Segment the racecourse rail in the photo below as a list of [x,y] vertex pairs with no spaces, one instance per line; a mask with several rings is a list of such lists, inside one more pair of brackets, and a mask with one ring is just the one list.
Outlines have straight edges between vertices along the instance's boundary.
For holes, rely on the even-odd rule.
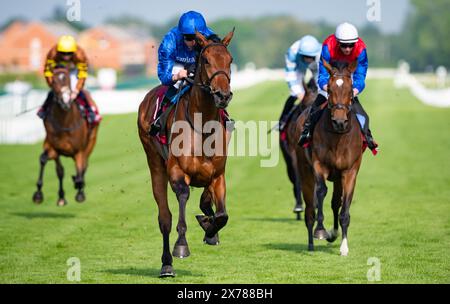
[[[45,131],[42,122],[36,115],[37,110],[46,98],[47,92],[45,91],[32,90],[24,94],[0,96],[0,144],[28,144],[37,142],[41,140],[45,137]],[[428,89],[412,75],[408,72],[400,68],[398,69],[369,69],[367,77],[374,79],[393,79],[394,83],[397,87],[408,87],[411,91],[413,95],[427,105],[439,107],[450,107],[450,88],[442,89]],[[101,114],[116,114],[136,112],[141,101],[150,88],[146,89],[134,90],[97,90],[91,92],[93,97],[97,104]],[[278,81],[284,79],[284,70],[258,69],[248,68],[234,73],[232,79],[231,86],[234,90],[250,87],[259,83],[267,81]]]

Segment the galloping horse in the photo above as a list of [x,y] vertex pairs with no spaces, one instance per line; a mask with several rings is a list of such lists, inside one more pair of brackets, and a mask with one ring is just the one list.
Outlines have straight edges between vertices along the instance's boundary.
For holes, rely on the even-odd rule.
[[296,203],[294,207],[293,211],[297,216],[297,220],[301,219],[300,213],[303,212],[302,202],[300,178],[297,171],[297,158],[295,150],[297,144],[298,138],[295,137],[295,130],[296,126],[295,122],[301,113],[309,106],[313,103],[317,95],[317,85],[313,76],[307,84],[303,82],[303,86],[305,91],[305,94],[301,102],[292,109],[289,118],[286,123],[285,129],[280,134],[280,147],[287,166],[288,177],[293,185],[293,190]]
[[[296,150],[298,161],[298,171],[301,178],[302,193],[306,203],[305,220],[308,232],[308,247],[310,251],[314,250],[313,236],[318,239],[326,239],[330,242],[336,241],[338,235],[339,223],[342,229],[342,241],[339,253],[345,257],[348,253],[348,245],[347,236],[350,219],[349,212],[358,173],[362,159],[363,151],[363,141],[358,121],[355,114],[351,111],[353,98],[352,81],[351,75],[355,70],[357,65],[356,61],[349,64],[338,62],[332,66],[324,61],[324,65],[330,75],[328,86],[328,104],[316,125],[312,140],[311,146],[306,149],[297,145]],[[326,180],[333,181],[332,207],[334,216],[334,225],[331,231],[327,232],[323,225],[323,201],[327,193]],[[295,138],[299,138],[309,108],[301,114],[296,123]],[[318,210],[317,226],[313,233],[316,206]]]
[[[185,210],[190,191],[190,186],[204,188],[200,203],[200,209],[206,214],[196,217],[205,232],[204,242],[211,245],[219,244],[217,232],[227,224],[228,217],[225,206],[225,172],[227,141],[226,131],[222,123],[218,124],[220,129],[215,128],[209,133],[221,139],[215,144],[224,148],[220,151],[214,151],[213,155],[208,156],[203,153],[194,153],[202,148],[206,138],[201,133],[207,122],[220,122],[221,110],[227,107],[232,95],[230,88],[230,67],[232,59],[227,47],[233,37],[234,29],[220,43],[208,40],[200,33],[196,32],[196,38],[201,49],[197,62],[197,66],[192,88],[180,98],[176,106],[175,111],[170,113],[166,129],[173,143],[181,138],[188,138],[192,140],[182,140],[180,149],[169,141],[169,152],[167,162],[158,152],[158,141],[149,135],[152,113],[155,113],[157,93],[161,86],[154,88],[146,95],[139,108],[138,119],[138,129],[140,138],[147,156],[147,160],[150,171],[153,194],[159,209],[158,220],[163,239],[162,267],[160,277],[174,276],[172,264],[172,257],[169,247],[169,236],[172,224],[172,216],[168,206],[167,193],[167,185],[169,181],[179,203],[179,215],[177,227],[178,237],[173,250],[173,256],[183,258],[190,255],[187,241],[185,236],[187,228],[185,218]],[[179,122],[188,122],[189,129],[181,132],[174,125]],[[200,112],[202,121],[201,130],[192,123]],[[212,210],[212,203],[215,203],[216,211]],[[178,149],[184,151],[180,156]]]
[[[76,166],[76,176],[72,176],[76,189],[78,190],[75,198],[79,203],[85,200],[84,188],[85,184],[84,179],[88,163],[88,158],[92,151],[96,142],[96,138],[98,129],[98,125],[89,126],[87,120],[82,117],[82,112],[77,104],[70,97],[71,93],[70,76],[68,68],[55,68],[53,72],[54,75],[52,85],[52,98],[49,104],[49,113],[44,121],[44,125],[46,130],[46,136],[43,146],[44,151],[40,156],[40,169],[39,178],[37,184],[37,190],[33,196],[33,201],[39,205],[43,200],[43,194],[42,192],[44,168],[48,160],[55,160],[56,164],[56,171],[59,181],[59,188],[57,206],[63,206],[67,204],[64,194],[63,185],[64,169],[60,160],[60,155],[74,158]],[[84,92],[87,98],[91,98],[85,90]]]

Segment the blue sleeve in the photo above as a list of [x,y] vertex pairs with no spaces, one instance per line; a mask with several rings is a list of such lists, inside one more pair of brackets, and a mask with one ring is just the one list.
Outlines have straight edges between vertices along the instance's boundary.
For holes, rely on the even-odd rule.
[[319,88],[323,89],[324,86],[327,85],[330,77],[329,73],[325,67],[324,66],[322,60],[326,60],[329,64],[330,60],[330,53],[326,44],[322,48],[321,56],[319,62],[319,71],[318,80]]
[[364,90],[365,86],[365,80],[367,72],[368,66],[368,59],[366,50],[364,49],[358,57],[358,65],[353,75],[353,87],[357,89],[358,89],[359,93],[360,93]]
[[169,32],[163,39],[159,47],[158,52],[158,76],[160,80],[163,85],[171,85],[174,83],[172,79],[172,71],[174,64],[175,60],[176,44],[176,38],[173,33]]

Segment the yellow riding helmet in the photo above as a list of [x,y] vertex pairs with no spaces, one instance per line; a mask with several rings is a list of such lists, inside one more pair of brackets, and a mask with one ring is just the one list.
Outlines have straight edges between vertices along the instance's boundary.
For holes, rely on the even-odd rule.
[[77,48],[77,45],[75,40],[74,37],[67,35],[63,35],[65,36],[61,36],[58,42],[57,46],[57,50],[58,52],[71,53],[76,52]]

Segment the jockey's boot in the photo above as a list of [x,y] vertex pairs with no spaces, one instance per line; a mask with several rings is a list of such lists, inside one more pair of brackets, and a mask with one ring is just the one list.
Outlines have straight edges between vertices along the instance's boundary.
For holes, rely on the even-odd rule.
[[327,100],[326,97],[321,94],[319,94],[316,99],[312,105],[308,116],[304,124],[302,133],[300,136],[298,144],[301,146],[303,146],[309,142],[312,136],[312,132],[314,128],[314,126],[320,116],[321,111],[320,108],[321,104],[322,104]]
[[353,102],[353,108],[355,111],[357,115],[362,115],[364,118],[364,124],[362,127],[360,122],[361,129],[363,133],[369,149],[375,154],[376,154],[377,149],[378,145],[374,139],[369,128],[369,118],[367,114],[363,108],[357,96],[355,96]]
[[368,129],[366,134],[365,135],[365,136],[367,143],[369,149],[373,151],[377,150],[378,146],[378,145],[374,139],[373,138],[370,129]]
[[88,103],[87,109],[88,113],[88,123],[91,124],[95,124],[96,122],[96,114],[93,110],[90,104]]
[[165,105],[170,103],[173,96],[177,93],[177,89],[174,86],[170,86],[168,89],[160,106],[160,108],[157,113],[156,118],[151,124],[149,132],[149,135],[154,136],[156,136],[161,130],[163,126],[160,118],[163,113],[163,108],[164,110]]
[[162,127],[161,117],[163,113],[163,109],[165,106],[167,104],[171,102],[168,96],[166,95],[163,100],[156,116],[156,118],[152,123],[150,127],[149,134],[152,136],[156,136],[161,130],[163,126]]
[[80,91],[79,95],[75,98],[75,100],[79,97],[83,99],[84,100],[87,113],[87,117],[86,117],[89,124],[90,126],[99,122],[99,120],[96,113],[93,108],[93,105],[92,105],[84,92],[85,91]]

